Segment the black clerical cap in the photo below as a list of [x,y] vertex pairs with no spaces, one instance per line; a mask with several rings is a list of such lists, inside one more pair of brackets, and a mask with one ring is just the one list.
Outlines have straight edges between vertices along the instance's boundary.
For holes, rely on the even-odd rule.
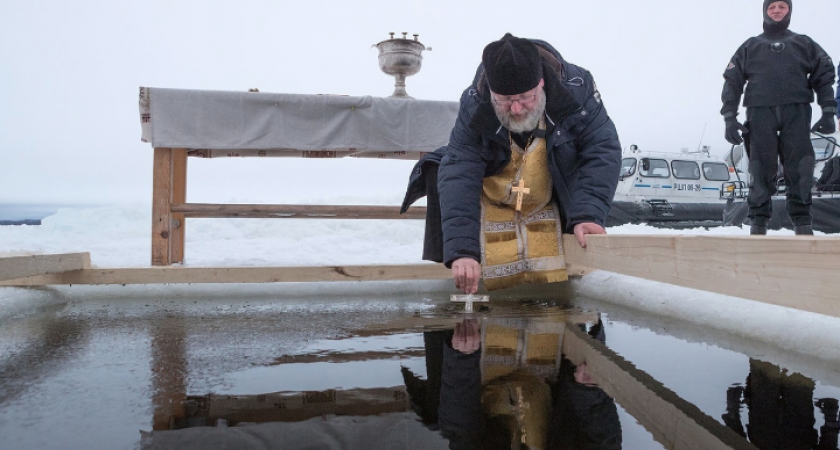
[[526,92],[536,87],[542,78],[542,66],[536,45],[527,39],[519,38],[507,33],[504,37],[487,45],[483,51],[482,60],[491,91],[501,95],[514,95]]

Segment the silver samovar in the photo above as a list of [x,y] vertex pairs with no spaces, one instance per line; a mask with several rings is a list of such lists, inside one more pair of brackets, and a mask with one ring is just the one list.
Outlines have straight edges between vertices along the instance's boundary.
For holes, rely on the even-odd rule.
[[409,99],[413,98],[406,93],[405,86],[405,77],[416,74],[421,69],[422,57],[421,52],[424,50],[432,50],[426,47],[418,41],[418,34],[414,34],[414,39],[408,39],[406,31],[402,33],[402,38],[394,38],[394,33],[391,31],[389,39],[382,41],[375,45],[379,51],[378,57],[380,68],[384,73],[394,76],[396,80],[395,85],[395,89],[391,97]]

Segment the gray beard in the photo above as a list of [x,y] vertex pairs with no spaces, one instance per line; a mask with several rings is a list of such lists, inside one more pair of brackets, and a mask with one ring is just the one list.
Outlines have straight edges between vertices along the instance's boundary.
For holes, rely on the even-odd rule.
[[540,89],[538,96],[538,102],[536,107],[523,117],[518,117],[514,119],[509,109],[503,111],[494,104],[494,110],[501,124],[508,130],[513,133],[520,133],[532,131],[538,127],[540,119],[545,111],[546,97],[544,90]]

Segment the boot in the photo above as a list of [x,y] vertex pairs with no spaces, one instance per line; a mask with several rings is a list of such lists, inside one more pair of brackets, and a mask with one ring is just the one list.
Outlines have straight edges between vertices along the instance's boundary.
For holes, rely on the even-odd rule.
[[796,235],[814,235],[812,225],[798,225],[794,227],[794,231]]
[[763,225],[751,225],[750,230],[750,235],[766,235],[767,233],[767,227]]

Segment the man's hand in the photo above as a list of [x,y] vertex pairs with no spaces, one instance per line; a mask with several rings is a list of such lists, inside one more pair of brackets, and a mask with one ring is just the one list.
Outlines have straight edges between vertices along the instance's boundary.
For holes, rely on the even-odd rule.
[[464,257],[456,260],[452,263],[451,268],[456,289],[460,289],[466,294],[473,294],[477,292],[478,288],[479,280],[481,276],[481,266],[475,259]]
[[725,138],[730,144],[737,145],[743,143],[742,135],[749,132],[747,128],[739,122],[733,117],[730,119],[725,121],[726,128],[725,131]]
[[480,348],[480,335],[479,324],[476,319],[467,319],[462,322],[455,325],[452,341],[452,347],[456,350],[464,354],[472,354]]
[[606,234],[605,229],[601,226],[595,223],[587,222],[583,222],[575,225],[574,228],[574,233],[579,243],[582,248],[586,248],[586,244],[585,235],[590,234]]
[[816,123],[810,131],[825,134],[830,134],[835,132],[834,115],[832,114],[823,114],[822,116]]

